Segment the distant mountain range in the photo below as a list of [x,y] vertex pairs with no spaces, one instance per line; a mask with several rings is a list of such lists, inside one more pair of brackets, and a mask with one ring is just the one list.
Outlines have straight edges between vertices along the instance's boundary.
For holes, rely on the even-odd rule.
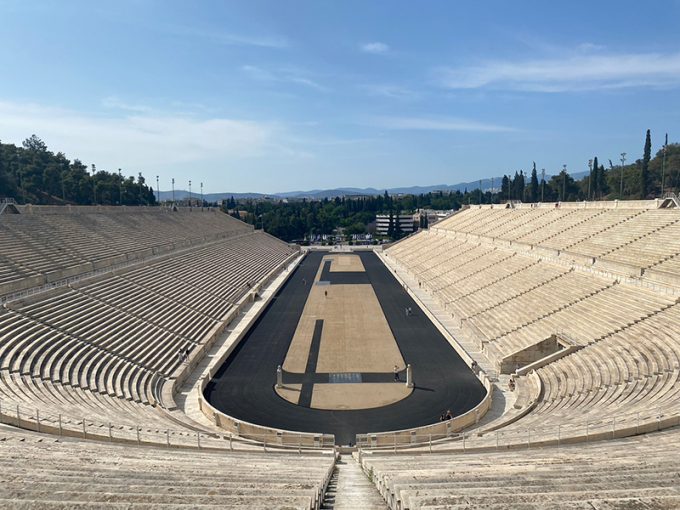
[[[302,199],[321,200],[325,198],[331,199],[336,197],[365,195],[372,196],[383,194],[386,190],[390,195],[409,194],[423,194],[438,191],[461,191],[479,189],[479,180],[450,185],[442,184],[423,186],[400,187],[383,189],[369,188],[354,188],[350,187],[329,189],[318,189],[306,191],[294,191],[269,194],[251,192],[245,193],[227,192],[204,194],[204,199],[209,202],[229,199],[231,196],[235,199],[263,199],[267,198],[282,199]],[[502,177],[487,178],[481,179],[483,191],[489,191],[493,187],[496,191],[501,187]],[[189,192],[185,190],[174,190],[175,200],[181,200],[189,197]],[[172,191],[160,191],[160,201],[172,200],[173,196]],[[569,174],[575,179],[580,179],[587,175],[587,171]],[[193,192],[192,196],[198,198],[199,194]],[[552,177],[546,173],[546,180]]]

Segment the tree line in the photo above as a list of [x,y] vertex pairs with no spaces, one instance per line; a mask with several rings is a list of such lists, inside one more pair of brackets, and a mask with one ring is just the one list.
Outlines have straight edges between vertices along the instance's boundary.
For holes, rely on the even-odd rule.
[[667,140],[653,159],[651,153],[651,132],[647,130],[643,152],[643,157],[627,165],[615,164],[609,159],[607,167],[599,161],[597,155],[591,160],[588,175],[579,180],[574,179],[565,168],[556,175],[551,176],[547,181],[538,174],[535,162],[530,174],[526,175],[523,171],[515,172],[514,176],[503,175],[498,195],[500,201],[513,200],[528,202],[539,202],[628,199],[649,199],[662,196],[666,191],[676,191],[680,189],[680,144],[668,144]]
[[61,152],[53,153],[39,137],[33,135],[24,141],[20,147],[13,144],[0,143],[0,198],[14,198],[18,203],[48,204],[105,205],[156,205],[156,199],[152,187],[147,185],[141,173],[136,176],[124,176],[120,169],[116,172],[99,171],[93,163],[90,169],[78,159],[71,161]]
[[[467,204],[499,204],[506,201],[541,202],[628,199],[646,199],[661,196],[663,191],[680,190],[680,144],[666,144],[651,158],[651,134],[647,130],[642,157],[629,165],[601,164],[597,156],[593,157],[589,173],[579,180],[574,179],[565,168],[556,175],[544,178],[543,173],[539,174],[534,162],[530,174],[519,171],[512,175],[505,175],[493,189],[481,189],[447,192],[434,192],[416,195],[390,196],[386,193],[373,197],[347,197],[319,200],[277,200],[229,199],[222,207],[231,214],[286,241],[301,240],[308,236],[333,234],[340,226],[348,235],[367,233],[367,227],[380,212],[395,217],[401,213],[411,213],[418,209],[456,210]],[[404,234],[394,227],[389,237],[398,238]],[[427,223],[424,218],[419,226],[426,227]]]
[[[651,133],[647,130],[642,157],[627,165],[604,164],[596,157],[592,158],[589,174],[577,181],[565,169],[545,180],[533,163],[531,172],[518,171],[513,175],[505,175],[493,189],[426,193],[417,195],[391,196],[386,192],[381,195],[315,200],[227,200],[223,205],[224,210],[286,241],[301,240],[307,236],[332,234],[340,227],[349,235],[366,233],[368,225],[375,221],[376,214],[391,214],[394,218],[403,213],[411,213],[418,209],[455,210],[467,204],[497,204],[510,200],[537,202],[614,199],[641,199],[661,196],[664,191],[680,190],[680,144],[666,144],[652,157],[651,152]],[[93,163],[90,168],[77,159],[71,161],[61,152],[53,153],[39,137],[32,135],[19,146],[0,143],[0,197],[14,198],[18,203],[55,204],[154,205],[156,201],[152,187],[147,185],[140,172],[137,177],[97,169]],[[395,227],[391,233],[393,238],[403,234]]]

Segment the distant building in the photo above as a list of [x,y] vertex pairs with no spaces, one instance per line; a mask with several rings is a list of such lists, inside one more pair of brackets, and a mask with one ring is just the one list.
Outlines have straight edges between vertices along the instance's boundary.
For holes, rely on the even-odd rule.
[[422,225],[429,226],[434,224],[444,219],[453,214],[454,210],[443,210],[423,209],[419,209],[413,219],[418,223]]
[[[402,214],[398,216],[394,215],[392,220],[394,229],[396,230],[397,220],[399,223],[400,229],[403,234],[408,234],[414,232],[414,218],[413,214]],[[388,235],[390,219],[390,214],[378,214],[376,217],[376,233],[379,235]]]

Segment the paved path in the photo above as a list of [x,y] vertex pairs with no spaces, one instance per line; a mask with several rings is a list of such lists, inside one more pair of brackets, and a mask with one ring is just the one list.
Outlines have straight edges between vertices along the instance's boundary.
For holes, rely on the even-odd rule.
[[[274,298],[266,310],[206,388],[206,397],[212,405],[226,414],[247,422],[288,430],[335,434],[337,444],[355,443],[355,434],[405,429],[436,423],[441,413],[449,408],[456,416],[474,408],[485,394],[484,388],[457,353],[373,252],[360,253],[362,262],[405,361],[413,366],[416,389],[410,396],[398,402],[380,408],[360,410],[324,410],[305,408],[290,403],[278,396],[274,390],[276,379],[276,368],[284,359],[324,252],[312,252],[302,262]],[[406,317],[403,310],[410,306],[415,313]]]

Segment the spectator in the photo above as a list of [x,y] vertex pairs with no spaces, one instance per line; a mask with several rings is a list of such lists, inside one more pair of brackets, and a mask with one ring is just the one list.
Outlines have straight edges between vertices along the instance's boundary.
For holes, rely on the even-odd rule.
[[398,366],[396,365],[394,365],[394,380],[395,382],[400,381],[399,370]]

